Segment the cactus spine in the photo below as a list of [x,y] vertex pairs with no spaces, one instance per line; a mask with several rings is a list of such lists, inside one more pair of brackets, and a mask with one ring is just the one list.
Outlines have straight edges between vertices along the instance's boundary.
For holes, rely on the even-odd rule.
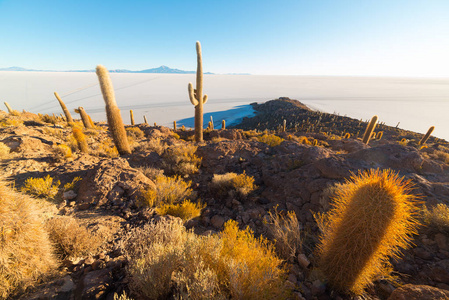
[[116,102],[113,87],[107,69],[101,65],[97,65],[96,72],[99,79],[101,89],[106,106],[106,111],[109,128],[111,132],[114,142],[119,153],[122,155],[130,154],[131,152],[126,133],[120,112]]
[[410,181],[405,181],[392,171],[387,169],[382,171],[378,170],[370,170],[353,177],[337,190],[333,207],[326,215],[316,218],[323,233],[318,247],[320,267],[332,286],[340,291],[361,294],[365,287],[369,285],[380,275],[388,275],[391,265],[389,261],[390,257],[398,258],[402,249],[409,247],[412,235],[417,233],[418,222],[415,218],[419,210],[419,203],[414,195],[410,194],[411,188]]
[[362,142],[366,144],[368,144],[372,134],[375,128],[378,118],[378,116],[376,115],[372,117],[365,131]]
[[226,129],[226,125],[225,120],[222,120],[222,130]]
[[130,115],[131,125],[134,126],[135,125],[133,112],[134,111],[130,110]]
[[66,117],[66,119],[68,123],[72,123],[73,121],[73,119],[69,111],[64,103],[60,97],[57,92],[54,92],[54,94],[60,105]]
[[79,107],[78,110],[82,120],[83,124],[86,129],[92,129],[93,127],[89,118],[88,114],[86,112],[83,107]]
[[203,77],[202,62],[201,45],[199,41],[196,42],[197,60],[196,85],[196,89],[193,89],[192,83],[189,83],[188,86],[189,97],[191,102],[195,108],[195,141],[199,142],[203,141],[203,105],[208,101],[208,96],[206,95],[203,96]]
[[419,145],[421,145],[425,144],[428,139],[433,131],[434,131],[435,127],[433,126],[431,126],[428,130],[424,137],[420,140]]

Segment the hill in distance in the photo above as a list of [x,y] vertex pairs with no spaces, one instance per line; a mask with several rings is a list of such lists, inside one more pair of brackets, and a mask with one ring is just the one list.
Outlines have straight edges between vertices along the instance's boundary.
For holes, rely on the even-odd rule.
[[[112,69],[108,72],[115,73],[150,73],[181,74],[195,74],[197,71],[187,71],[178,69],[174,69],[167,66],[162,65],[161,67],[135,71],[124,69]],[[95,69],[87,70],[66,70],[62,71],[54,70],[41,70],[29,69],[13,66],[15,67],[1,68],[0,67],[0,71],[13,71],[36,72],[95,72]],[[246,73],[244,74],[237,74],[233,73],[232,75],[250,75]],[[215,74],[210,72],[206,72],[203,74]]]

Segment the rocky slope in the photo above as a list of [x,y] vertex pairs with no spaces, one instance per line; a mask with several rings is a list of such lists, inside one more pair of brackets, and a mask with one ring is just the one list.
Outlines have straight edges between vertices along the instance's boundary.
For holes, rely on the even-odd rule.
[[[312,111],[297,101],[283,98],[254,106],[258,113],[254,118],[246,119],[234,129],[209,131],[205,133],[205,142],[197,145],[196,155],[202,159],[198,172],[185,176],[200,199],[207,205],[198,217],[186,222],[185,227],[194,229],[196,234],[212,234],[221,230],[228,219],[237,220],[242,228],[248,226],[258,235],[267,235],[266,219],[269,211],[294,211],[299,220],[304,237],[302,249],[287,266],[289,270],[288,284],[294,287],[294,299],[345,299],[349,297],[333,291],[317,273],[314,252],[320,234],[312,213],[327,212],[335,186],[359,171],[373,168],[392,169],[415,184],[414,193],[421,196],[425,205],[430,209],[438,204],[449,204],[449,143],[431,136],[425,149],[417,145],[421,135],[401,129],[380,125],[376,130],[383,130],[383,137],[366,145],[359,141],[367,122]],[[62,186],[77,177],[82,177],[75,190],[66,193],[60,192],[54,201],[60,215],[73,216],[90,230],[103,236],[103,242],[96,252],[84,257],[62,261],[59,275],[18,297],[25,299],[112,299],[114,294],[128,291],[129,278],[124,270],[127,264],[120,242],[123,235],[130,229],[167,216],[159,216],[154,209],[139,207],[138,202],[144,188],[154,187],[154,180],[143,174],[146,167],[163,170],[167,176],[174,172],[168,161],[167,148],[192,145],[193,131],[173,131],[168,128],[143,124],[133,126],[144,132],[133,136],[133,154],[120,157],[111,157],[103,146],[110,137],[105,124],[97,124],[97,129],[86,132],[90,152],[86,153],[75,152],[69,157],[63,157],[56,151],[57,145],[75,143],[70,139],[71,129],[62,122],[46,123],[33,114],[25,113],[14,116],[1,112],[0,141],[9,147],[9,153],[1,161],[2,174],[20,190],[27,178],[42,178],[48,175],[60,181]],[[403,259],[392,261],[397,278],[397,285],[382,280],[366,291],[365,299],[435,299],[440,294],[443,299],[449,295],[449,236],[444,230],[428,226],[422,226],[412,248],[403,251]],[[209,184],[215,174],[223,174],[228,172],[243,173],[253,177],[258,188],[247,197],[230,196],[220,197],[214,193]],[[273,130],[285,141],[273,147],[257,140],[263,130]],[[284,119],[287,125],[286,132],[280,130]],[[351,133],[353,138],[341,138],[346,133]]]

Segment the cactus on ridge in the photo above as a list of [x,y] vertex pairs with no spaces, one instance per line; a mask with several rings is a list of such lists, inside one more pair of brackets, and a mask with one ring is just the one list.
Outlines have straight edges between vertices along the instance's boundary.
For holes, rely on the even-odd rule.
[[173,131],[175,131],[176,133],[177,127],[176,121],[173,121]]
[[423,137],[418,144],[421,145],[425,144],[428,139],[433,131],[434,131],[435,127],[433,126],[431,126],[428,130],[427,132]]
[[378,118],[378,116],[376,115],[372,117],[365,131],[362,141],[363,143],[368,144],[372,134],[375,128]]
[[195,141],[199,142],[203,141],[203,105],[208,101],[208,96],[206,95],[203,96],[203,77],[202,62],[201,45],[199,41],[196,42],[197,60],[196,85],[196,89],[193,89],[192,83],[189,83],[188,86],[189,97],[191,102],[195,108]]
[[226,129],[226,125],[225,120],[222,120],[222,129],[221,127],[222,130]]
[[54,94],[60,105],[66,117],[67,123],[72,123],[73,121],[73,119],[69,111],[64,103],[60,97],[57,92],[54,92]]
[[130,115],[131,125],[134,126],[135,124],[133,112],[133,110],[130,110]]
[[120,112],[116,102],[113,87],[107,70],[103,65],[98,65],[96,69],[96,73],[98,77],[102,93],[106,106],[106,111],[109,128],[111,132],[115,145],[120,155],[125,155],[131,153],[131,149],[129,145],[125,129]]
[[147,124],[148,124],[148,122],[146,117],[144,114],[143,119],[144,117],[144,123]]

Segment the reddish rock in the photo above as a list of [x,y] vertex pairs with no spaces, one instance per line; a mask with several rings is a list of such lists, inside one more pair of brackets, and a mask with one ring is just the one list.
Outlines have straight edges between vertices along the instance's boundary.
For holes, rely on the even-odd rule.
[[449,299],[449,291],[444,290],[429,286],[425,285],[417,285],[408,284],[396,289],[390,296],[387,300],[445,300]]

